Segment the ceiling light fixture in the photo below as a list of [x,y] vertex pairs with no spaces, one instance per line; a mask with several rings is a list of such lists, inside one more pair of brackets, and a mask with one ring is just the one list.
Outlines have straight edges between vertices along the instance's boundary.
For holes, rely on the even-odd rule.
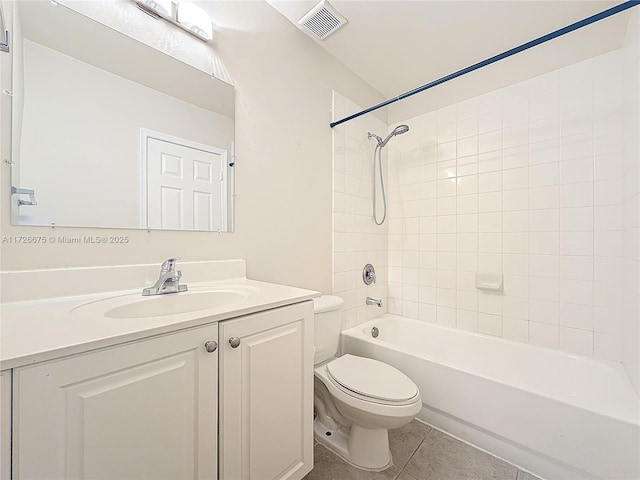
[[160,17],[205,41],[211,41],[213,34],[213,28],[211,19],[205,11],[200,7],[192,3],[174,0],[133,0],[142,10],[155,16]]
[[194,4],[185,2],[179,2],[178,4],[176,20],[181,27],[194,34],[203,40],[208,41],[212,39],[212,24],[211,20],[205,11],[200,7]]

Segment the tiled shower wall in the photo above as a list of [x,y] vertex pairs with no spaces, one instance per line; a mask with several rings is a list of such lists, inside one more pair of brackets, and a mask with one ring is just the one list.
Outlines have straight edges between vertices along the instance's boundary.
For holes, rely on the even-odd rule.
[[[614,360],[621,360],[620,322],[622,305],[621,282],[623,230],[622,215],[622,90],[623,54],[620,49],[405,121],[412,130],[390,143],[389,288],[389,312],[518,341]],[[475,272],[503,274],[504,292],[485,292],[475,287]],[[637,159],[633,167],[637,178]]]
[[640,51],[638,43],[640,39],[640,11],[635,11],[630,23],[623,50],[622,127],[623,138],[622,147],[622,243],[623,247],[622,270],[622,359],[636,390],[640,392],[640,266],[640,238],[639,229],[640,207],[640,107],[640,77],[639,66]]
[[[333,128],[333,183],[333,293],[342,297],[345,301],[343,321],[343,328],[348,328],[386,312],[387,284],[387,223],[377,227],[372,218],[372,170],[375,141],[367,139],[367,133],[371,132],[384,137],[388,126],[373,116],[367,115]],[[334,91],[333,117],[337,120],[362,109],[359,106]],[[366,287],[362,279],[362,269],[368,263],[373,264],[376,270],[377,280],[375,284]],[[366,305],[365,300],[367,296],[383,300],[384,304],[382,308]]]

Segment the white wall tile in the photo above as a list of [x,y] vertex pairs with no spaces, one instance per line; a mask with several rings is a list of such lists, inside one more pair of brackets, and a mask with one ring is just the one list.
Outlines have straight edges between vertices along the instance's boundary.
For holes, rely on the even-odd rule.
[[559,276],[561,279],[585,281],[592,281],[594,278],[594,260],[592,256],[565,256],[563,255],[559,257],[559,263],[560,267]]
[[529,318],[529,299],[520,297],[512,297],[505,296],[503,299],[502,311],[503,315],[514,318],[523,319],[525,320]]
[[562,184],[586,182],[592,182],[594,174],[593,167],[593,156],[589,155],[584,157],[562,160],[560,163],[560,179]]
[[502,212],[502,196],[501,192],[494,192],[492,193],[484,193],[478,194],[478,209],[479,213],[498,212]]
[[529,207],[529,195],[527,190],[511,190],[503,192],[503,211],[516,211],[527,210]]
[[529,171],[527,167],[522,167],[518,168],[514,168],[503,171],[503,190],[525,189],[528,187],[529,181]]
[[538,255],[556,255],[560,253],[560,241],[559,234],[555,232],[531,232],[530,237],[529,250],[531,254]]
[[593,234],[590,232],[560,232],[560,255],[585,255],[592,256],[594,252]]
[[497,336],[502,336],[502,317],[499,315],[494,315],[483,313],[478,313],[478,331],[485,334]]
[[560,279],[560,295],[559,297],[561,302],[583,305],[593,305],[594,299],[594,283],[590,281],[581,281]]
[[461,195],[458,187],[457,208],[457,214],[476,214],[478,211],[478,199],[477,195],[473,194],[465,195]]
[[560,147],[558,139],[550,139],[542,142],[533,143],[529,145],[529,163],[532,165],[536,165],[548,163],[557,163],[560,159]]
[[571,304],[565,303],[560,303],[560,322],[562,326],[574,328],[589,331],[593,331],[594,325],[594,307],[590,305]]
[[478,154],[478,137],[476,135],[460,139],[457,142],[457,157],[465,157],[474,155]]
[[441,197],[437,199],[437,208],[436,212],[438,216],[449,215],[455,215],[457,212],[457,204],[456,197]]
[[502,172],[498,171],[499,172],[483,173],[478,175],[478,192],[480,193],[493,192],[502,190]]
[[[437,194],[439,197],[446,196],[456,196],[456,181],[455,177],[450,179],[440,180],[437,183]],[[464,177],[467,178],[469,177]]]
[[505,171],[509,169],[527,167],[529,163],[529,145],[524,145],[522,146],[514,147],[505,149],[501,152],[502,156],[502,166],[505,170]]
[[529,144],[529,124],[524,124],[511,127],[507,127],[503,128],[503,148],[509,148]]
[[592,156],[594,152],[594,142],[592,132],[566,137],[562,137],[560,155],[562,161],[580,158],[586,158]]
[[521,275],[525,276],[529,274],[529,255],[523,254],[503,254],[503,270],[504,274],[517,275]]
[[[621,70],[606,54],[406,121],[421,140],[413,143],[396,142],[401,151],[390,151],[388,252],[389,308],[426,321],[547,347],[619,361],[623,349],[619,318],[623,316],[623,284],[639,298],[640,280],[632,265],[640,267],[640,168],[623,153],[623,112],[626,104],[620,86]],[[343,161],[343,171],[334,177],[335,201],[339,215],[334,215],[336,253],[333,260],[346,276],[335,279],[335,284],[356,287],[358,264],[349,257],[373,244],[382,249],[384,242],[358,234],[364,224],[349,227],[370,215],[370,185],[365,180],[370,174],[369,158],[355,166]],[[497,295],[476,290],[475,273],[504,273],[504,291]],[[360,140],[345,139],[353,153],[357,155]],[[355,209],[355,220],[349,220],[351,209]]]
[[550,348],[558,348],[559,342],[559,326],[531,321],[529,324],[529,342],[532,344]]
[[442,325],[451,327],[455,327],[456,323],[456,309],[448,307],[441,306],[437,306],[436,313],[437,323]]
[[616,179],[595,181],[594,186],[594,205],[611,205],[619,207],[622,203],[622,193],[620,188],[621,178]]
[[530,276],[557,278],[559,277],[559,256],[557,255],[547,254],[549,255],[531,255],[527,258],[530,262]]
[[529,322],[525,320],[502,316],[502,334],[504,338],[520,342],[528,343],[528,326]]
[[510,127],[527,123],[529,119],[529,106],[527,101],[523,99],[523,101],[507,105],[503,107],[502,111],[503,127]]
[[557,232],[559,229],[559,223],[560,211],[557,209],[543,209],[539,210],[530,210],[529,223],[530,231],[535,232]]
[[590,182],[584,182],[582,183],[577,183],[562,185],[560,188],[560,207],[576,207],[593,206],[593,184]]
[[515,212],[505,212],[502,214],[503,228],[504,232],[529,232],[529,213],[526,211],[517,211]]
[[622,221],[621,210],[619,206],[611,205],[604,206],[596,206],[594,209],[594,228],[599,231],[606,230],[621,230],[622,226]]
[[529,187],[540,187],[556,185],[559,183],[559,169],[557,163],[547,163],[549,164],[534,165],[529,168]]
[[523,233],[502,233],[502,252],[505,254],[527,254],[529,251],[529,236],[527,232]]
[[594,356],[608,360],[617,362],[621,360],[621,341],[620,336],[616,334],[594,333]]
[[459,139],[473,136],[478,134],[479,125],[479,121],[477,116],[468,116],[470,117],[458,120],[457,125],[457,138]]
[[529,188],[529,204],[531,210],[542,209],[558,208],[560,204],[559,187],[555,186],[551,186],[547,187]]
[[486,313],[496,315],[502,315],[502,296],[497,294],[487,293],[480,291],[477,298],[478,304],[478,312]]
[[593,355],[593,341],[594,337],[593,332],[565,327],[559,327],[559,344],[561,349],[573,353],[585,355]]
[[485,133],[491,131],[497,130],[502,128],[502,114],[501,110],[493,110],[479,115],[478,120],[478,133]]
[[474,331],[478,331],[478,316],[477,312],[465,310],[457,309],[456,314],[457,317],[456,322],[456,327],[463,330]]
[[560,130],[560,119],[556,116],[552,116],[550,119],[548,115],[547,118],[539,119],[532,118],[532,121],[530,125],[530,143],[536,143],[552,140],[558,138]]
[[502,149],[502,130],[497,130],[479,134],[478,139],[478,152],[481,153],[496,151]]
[[541,323],[555,325],[559,325],[559,302],[552,300],[537,299],[531,298],[529,301],[529,320]]
[[560,111],[559,104],[559,97],[558,92],[552,92],[542,95],[537,95],[533,92],[530,104],[530,118],[532,121],[551,117],[557,117]]
[[560,231],[589,232],[593,231],[594,223],[594,209],[591,207],[579,207],[575,208],[564,208],[560,209]]

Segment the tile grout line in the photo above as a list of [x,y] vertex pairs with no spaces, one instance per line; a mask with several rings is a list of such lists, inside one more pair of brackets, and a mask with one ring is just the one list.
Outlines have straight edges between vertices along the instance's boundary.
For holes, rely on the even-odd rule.
[[[416,454],[419,449],[426,439],[429,434],[433,429],[434,428],[429,426],[429,429],[413,451],[398,473],[398,476],[394,477],[397,479],[402,474],[408,475],[408,474],[405,470],[408,465]],[[413,476],[410,477],[413,478]]]

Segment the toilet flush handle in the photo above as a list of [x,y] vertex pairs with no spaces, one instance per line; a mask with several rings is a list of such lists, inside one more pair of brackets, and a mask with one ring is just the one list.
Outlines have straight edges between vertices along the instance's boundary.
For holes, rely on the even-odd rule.
[[232,348],[236,348],[240,345],[241,341],[239,337],[230,337],[229,339],[229,343]]

